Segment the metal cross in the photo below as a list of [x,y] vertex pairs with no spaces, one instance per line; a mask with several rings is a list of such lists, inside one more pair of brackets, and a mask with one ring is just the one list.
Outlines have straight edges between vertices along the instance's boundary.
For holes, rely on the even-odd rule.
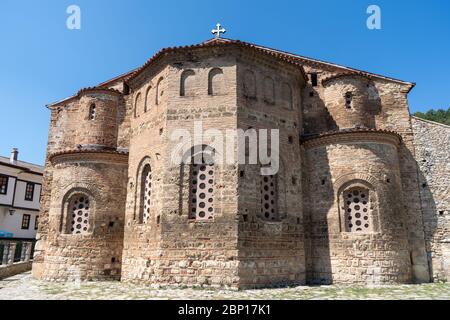
[[226,33],[226,30],[223,28],[222,28],[220,23],[219,23],[216,25],[217,29],[213,29],[212,32],[215,36],[216,38],[220,38],[221,37],[221,33]]

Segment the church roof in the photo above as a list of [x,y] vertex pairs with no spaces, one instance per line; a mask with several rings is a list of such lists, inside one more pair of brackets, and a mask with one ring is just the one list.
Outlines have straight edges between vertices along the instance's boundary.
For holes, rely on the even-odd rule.
[[325,66],[342,70],[345,74],[356,74],[364,76],[371,78],[376,78],[391,81],[405,85],[409,85],[413,87],[415,86],[415,83],[401,80],[394,78],[381,75],[361,70],[328,62],[304,56],[266,47],[252,44],[247,44],[266,50],[276,52],[279,54],[282,54],[297,60],[303,64],[312,66],[323,67]]
[[[284,61],[290,63],[300,66],[306,65],[314,67],[338,69],[340,71],[346,74],[353,74],[362,76],[390,81],[404,85],[409,86],[408,93],[415,85],[415,83],[401,80],[348,67],[303,56],[276,49],[250,43],[238,40],[234,40],[225,38],[214,38],[198,44],[183,46],[179,46],[163,48],[148,60],[144,65],[114,78],[101,83],[96,87],[101,88],[105,88],[121,81],[127,81],[132,79],[139,75],[146,67],[161,57],[169,53],[180,50],[186,50],[200,48],[205,48],[210,46],[227,45],[231,44],[243,47],[255,49],[263,53],[268,54]],[[77,95],[76,95],[49,105],[52,106],[59,104],[76,97]]]
[[127,74],[129,80],[130,79],[136,76],[141,72],[150,64],[162,55],[174,51],[184,49],[192,49],[223,44],[233,44],[245,47],[257,49],[261,51],[272,55],[285,61],[302,65],[308,65],[320,67],[329,67],[339,69],[348,74],[356,74],[372,78],[377,78],[395,82],[402,84],[411,86],[411,90],[415,85],[415,83],[409,82],[364,71],[340,65],[319,60],[284,51],[263,46],[250,43],[238,40],[234,40],[225,38],[214,38],[199,44],[186,46],[170,47],[162,49],[151,58],[142,66]]
[[[218,46],[235,45],[252,49],[254,49],[262,53],[270,55],[279,59],[285,62],[293,64],[302,67],[302,65],[299,60],[285,54],[280,51],[270,50],[266,48],[249,43],[238,40],[234,40],[223,38],[214,38],[207,41],[197,44],[193,45],[172,47],[164,48],[158,52],[152,57],[142,66],[134,71],[128,78],[127,80],[131,80],[137,76],[146,69],[145,68],[164,55],[175,51],[184,50],[189,50],[194,49],[211,47]],[[301,69],[302,73],[306,77],[303,69]]]

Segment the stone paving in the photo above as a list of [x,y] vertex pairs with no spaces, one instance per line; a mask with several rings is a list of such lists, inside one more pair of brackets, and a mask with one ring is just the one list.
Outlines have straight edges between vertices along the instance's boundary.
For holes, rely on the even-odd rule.
[[357,287],[326,286],[285,288],[279,289],[245,290],[244,291],[214,290],[198,288],[180,289],[167,289],[163,288],[157,289],[148,287],[117,282],[63,283],[52,283],[34,280],[29,273],[25,273],[0,281],[0,300],[156,300],[180,300],[184,299],[207,300],[217,299],[230,300],[238,299],[249,300],[334,300],[338,299],[349,300],[446,300],[450,300],[450,284],[444,283],[417,285],[386,286],[365,288]]

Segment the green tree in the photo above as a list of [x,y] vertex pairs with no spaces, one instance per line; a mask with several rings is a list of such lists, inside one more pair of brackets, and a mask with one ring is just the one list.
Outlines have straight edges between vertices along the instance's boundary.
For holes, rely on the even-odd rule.
[[413,115],[416,116],[416,117],[448,125],[450,125],[450,107],[446,110],[440,109],[436,110],[432,109],[425,113],[421,112],[418,112]]

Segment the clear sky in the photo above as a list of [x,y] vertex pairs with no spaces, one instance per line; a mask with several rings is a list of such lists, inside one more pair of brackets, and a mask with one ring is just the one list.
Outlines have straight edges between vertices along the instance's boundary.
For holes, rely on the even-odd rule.
[[[174,0],[155,1],[145,0],[38,0],[2,0],[0,6],[0,115],[1,123],[0,154],[7,156],[12,147],[19,147],[21,160],[39,163],[44,163],[49,121],[49,112],[44,105],[72,95],[81,88],[94,85],[139,66],[162,47],[197,43],[211,38],[211,30],[218,21],[228,30],[226,37],[255,43],[417,83],[410,95],[410,107],[412,112],[436,108],[447,108],[450,104],[450,90],[448,78],[450,74],[450,0],[370,0],[290,0],[251,0],[188,1]],[[370,30],[366,27],[367,7],[374,3],[381,8],[382,30]],[[81,8],[81,30],[70,30],[66,27],[67,7],[74,4]]]

